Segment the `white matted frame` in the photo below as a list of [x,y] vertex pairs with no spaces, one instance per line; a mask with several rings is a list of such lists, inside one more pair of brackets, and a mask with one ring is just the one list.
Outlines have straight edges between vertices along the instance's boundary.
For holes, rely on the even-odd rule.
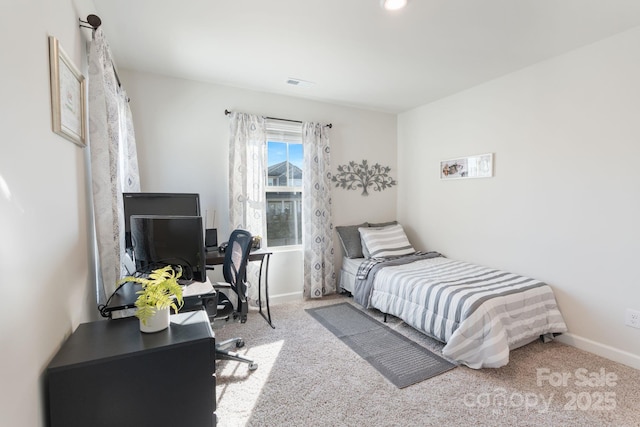
[[493,177],[493,153],[487,153],[485,154],[475,155],[440,161],[440,179],[446,179],[481,178]]
[[85,113],[85,78],[78,70],[64,51],[55,37],[49,35],[50,71],[52,114],[53,131],[80,146],[86,147]]

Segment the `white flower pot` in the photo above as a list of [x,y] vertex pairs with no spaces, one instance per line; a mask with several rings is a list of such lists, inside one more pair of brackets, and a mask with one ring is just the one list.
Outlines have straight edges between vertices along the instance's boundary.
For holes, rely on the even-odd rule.
[[150,317],[146,320],[146,324],[140,319],[140,331],[146,333],[152,333],[156,332],[161,331],[168,328],[170,323],[170,308],[166,308],[164,309],[156,310],[155,314]]

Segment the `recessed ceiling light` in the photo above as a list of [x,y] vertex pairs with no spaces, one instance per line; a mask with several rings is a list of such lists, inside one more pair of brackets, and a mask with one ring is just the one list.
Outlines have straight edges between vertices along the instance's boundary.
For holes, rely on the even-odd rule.
[[384,9],[389,10],[398,10],[404,8],[407,4],[408,0],[381,0],[381,4]]

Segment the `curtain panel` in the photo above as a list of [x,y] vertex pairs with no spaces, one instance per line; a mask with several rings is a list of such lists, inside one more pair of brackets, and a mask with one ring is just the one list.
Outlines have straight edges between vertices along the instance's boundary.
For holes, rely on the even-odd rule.
[[140,191],[138,167],[133,123],[126,93],[119,85],[116,78],[110,51],[102,30],[98,28],[94,32],[89,51],[88,107],[89,113],[89,142],[93,208],[98,256],[97,293],[99,302],[103,302],[116,288],[116,282],[123,274],[122,260],[124,256],[124,223],[122,193],[129,191]]
[[[265,169],[267,138],[265,118],[244,113],[232,112],[230,118],[229,177],[230,188],[229,195],[230,223],[233,229],[239,228],[247,230],[253,235],[266,236],[266,204],[265,187],[266,173]],[[253,263],[249,263],[247,267],[247,279],[248,283],[247,296],[249,303],[253,306],[257,305],[259,277],[259,267]]]
[[333,229],[331,210],[331,184],[329,128],[319,123],[303,123],[302,135],[304,156],[304,163],[303,192],[302,196],[303,212],[304,280],[303,295],[307,298],[320,298],[324,295],[336,293],[336,278],[334,264]]

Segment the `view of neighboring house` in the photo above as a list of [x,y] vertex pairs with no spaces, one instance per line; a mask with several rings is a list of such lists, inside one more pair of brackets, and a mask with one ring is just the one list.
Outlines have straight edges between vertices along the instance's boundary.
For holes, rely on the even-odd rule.
[[[301,191],[268,191],[266,195],[267,203],[267,231],[269,244],[276,246],[296,245],[302,243],[302,235],[301,230],[302,222]],[[302,186],[302,169],[286,160],[268,167],[268,187],[283,187],[287,189]]]

